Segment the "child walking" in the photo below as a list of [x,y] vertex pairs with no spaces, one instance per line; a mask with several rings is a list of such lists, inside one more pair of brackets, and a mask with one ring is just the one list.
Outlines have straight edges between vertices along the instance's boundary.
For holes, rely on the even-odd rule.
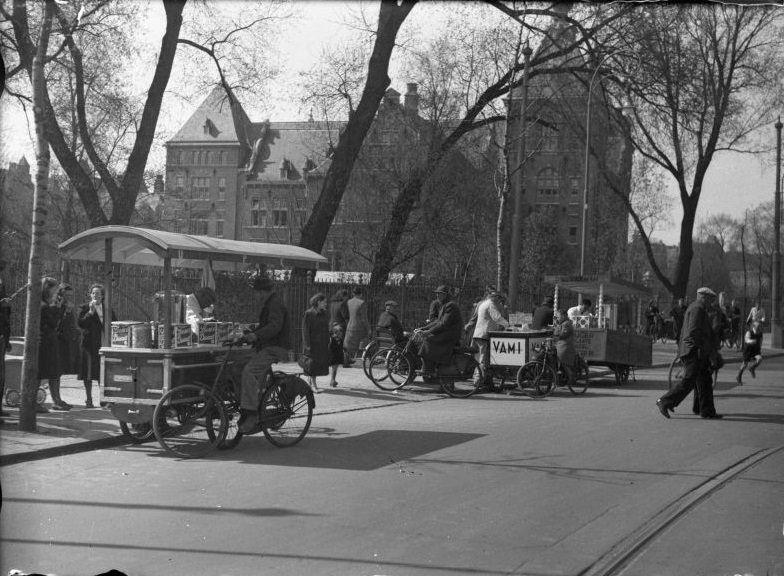
[[763,335],[762,336],[761,324],[758,320],[753,320],[745,334],[744,338],[743,361],[737,376],[736,380],[738,384],[742,385],[742,375],[747,366],[752,377],[755,378],[755,371],[762,360],[761,348]]

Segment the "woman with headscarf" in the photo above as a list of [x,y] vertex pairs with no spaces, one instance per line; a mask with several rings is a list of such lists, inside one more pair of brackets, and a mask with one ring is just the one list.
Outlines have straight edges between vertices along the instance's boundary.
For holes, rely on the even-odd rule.
[[330,356],[329,345],[330,341],[329,326],[329,320],[327,312],[327,299],[323,293],[318,293],[309,300],[310,307],[304,313],[302,326],[303,348],[303,355],[300,361],[301,366],[308,377],[311,388],[317,394],[319,391],[315,377],[329,374]]
[[[52,409],[60,411],[70,410],[71,406],[63,401],[60,396],[60,379],[59,344],[57,330],[61,313],[61,297],[58,283],[54,278],[46,277],[42,279],[41,293],[40,338],[38,353],[38,380],[47,380],[53,403]],[[44,407],[36,404],[36,411],[44,413],[49,411]]]

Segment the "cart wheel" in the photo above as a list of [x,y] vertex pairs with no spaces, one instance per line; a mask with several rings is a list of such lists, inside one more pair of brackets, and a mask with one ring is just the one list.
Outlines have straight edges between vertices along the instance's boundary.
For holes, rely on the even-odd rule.
[[615,379],[617,385],[622,385],[627,383],[630,371],[629,365],[623,365],[619,364],[615,366]]
[[262,395],[260,411],[260,423],[265,437],[274,445],[278,447],[287,447],[295,445],[306,435],[311,423],[315,401],[313,394],[308,384],[300,378],[288,374],[281,377],[274,377]]
[[196,458],[205,456],[225,439],[227,431],[227,419],[222,405],[207,388],[193,384],[187,384],[173,388],[163,396],[156,406],[153,416],[153,429],[156,438],[163,448],[183,458]]
[[683,376],[683,362],[680,356],[676,356],[671,362],[669,367],[668,378],[668,387],[671,391],[675,385],[680,382]]
[[518,388],[526,394],[532,397],[543,397],[549,395],[554,389],[557,376],[553,368],[541,361],[534,360],[527,363],[519,369],[516,379]]
[[578,355],[577,360],[577,370],[576,381],[572,384],[568,384],[569,389],[573,394],[578,395],[585,393],[587,389],[590,375],[589,371],[589,367],[582,357]]
[[5,404],[10,407],[19,407],[21,403],[21,395],[18,390],[8,389],[5,394]]
[[371,373],[371,379],[376,386],[381,389],[387,391],[394,391],[410,383],[414,379],[415,371],[410,359],[406,354],[399,350],[394,348],[381,348],[371,357],[369,369]]
[[477,361],[472,356],[467,358],[468,364],[463,372],[458,377],[441,377],[439,382],[443,392],[454,398],[467,398],[474,394],[481,385],[484,379],[483,371]]
[[36,392],[36,403],[42,406],[43,406],[46,400],[47,396],[47,391],[44,387],[39,387]]
[[119,421],[120,427],[124,435],[128,437],[134,444],[140,444],[152,438],[154,434],[152,424],[148,422],[132,423],[123,421]]

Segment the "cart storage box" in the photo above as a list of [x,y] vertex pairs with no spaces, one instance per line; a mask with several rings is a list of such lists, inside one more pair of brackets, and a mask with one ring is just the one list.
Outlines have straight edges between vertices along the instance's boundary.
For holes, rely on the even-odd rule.
[[134,321],[116,321],[111,323],[111,347],[118,347],[129,348],[133,346],[132,337],[132,331],[131,327],[142,323]]
[[216,344],[220,344],[224,342],[229,339],[234,331],[234,323],[228,322],[219,322],[217,326]]
[[[192,345],[191,338],[191,327],[187,324],[171,324],[171,347],[174,348],[190,347]],[[158,325],[158,346],[163,349],[164,343],[164,325]]]
[[218,343],[218,332],[219,322],[200,322],[198,326],[198,335],[197,342],[200,344],[214,344]]

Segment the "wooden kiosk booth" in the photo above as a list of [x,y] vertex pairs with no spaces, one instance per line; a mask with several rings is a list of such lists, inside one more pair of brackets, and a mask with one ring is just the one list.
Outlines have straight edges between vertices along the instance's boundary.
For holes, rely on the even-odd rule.
[[[126,434],[134,438],[142,431],[147,434],[156,404],[171,387],[196,379],[210,382],[226,349],[220,342],[228,337],[231,326],[217,327],[211,343],[192,343],[190,333],[184,338],[177,329],[177,319],[173,317],[172,266],[201,269],[240,269],[245,266],[260,265],[279,268],[302,267],[315,267],[327,261],[323,256],[306,249],[289,245],[248,242],[184,234],[127,226],[110,225],[91,229],[74,236],[59,246],[60,255],[66,259],[103,262],[106,277],[104,281],[106,309],[112,310],[112,267],[115,263],[154,266],[162,266],[163,282],[163,317],[160,327],[147,323],[126,323],[140,336],[135,339],[125,334],[122,343],[116,336],[113,343],[111,322],[104,322],[103,346],[100,351],[101,359],[100,401],[107,403]],[[252,350],[245,348],[234,352],[232,356],[237,364],[246,362]]]

